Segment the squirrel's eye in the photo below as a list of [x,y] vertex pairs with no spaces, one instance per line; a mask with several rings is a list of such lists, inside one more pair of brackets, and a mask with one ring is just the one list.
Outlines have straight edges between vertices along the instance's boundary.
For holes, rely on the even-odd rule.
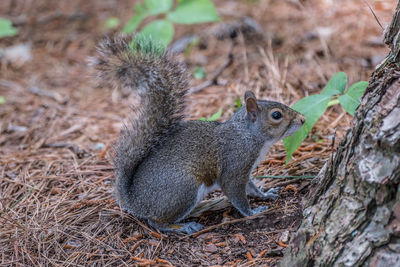
[[274,120],[278,120],[282,118],[282,113],[278,111],[274,111],[271,115]]

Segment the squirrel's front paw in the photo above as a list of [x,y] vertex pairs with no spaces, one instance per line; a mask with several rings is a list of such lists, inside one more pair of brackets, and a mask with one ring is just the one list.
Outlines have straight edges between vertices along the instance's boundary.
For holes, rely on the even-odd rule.
[[267,191],[267,192],[263,194],[263,199],[265,200],[272,199],[270,200],[275,200],[279,195],[279,189],[277,188],[272,188]]
[[255,215],[264,211],[268,210],[270,208],[267,206],[259,206],[259,207],[252,209],[252,214],[250,215]]

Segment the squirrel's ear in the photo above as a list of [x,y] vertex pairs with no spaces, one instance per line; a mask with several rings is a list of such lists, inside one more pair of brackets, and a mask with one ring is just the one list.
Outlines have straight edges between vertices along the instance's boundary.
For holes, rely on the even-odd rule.
[[253,92],[249,91],[246,91],[245,94],[245,98],[247,114],[249,119],[253,122],[255,121],[258,114],[259,108],[256,101],[256,98]]

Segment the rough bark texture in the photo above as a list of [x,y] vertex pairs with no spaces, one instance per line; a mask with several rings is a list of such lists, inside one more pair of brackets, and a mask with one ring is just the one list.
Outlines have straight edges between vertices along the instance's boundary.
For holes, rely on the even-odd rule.
[[392,23],[385,36],[385,42],[391,47],[391,52],[387,58],[376,70],[372,76],[370,84],[354,117],[352,128],[341,142],[335,155],[327,164],[320,174],[315,186],[310,194],[311,197],[304,212],[304,219],[297,233],[292,237],[291,242],[281,262],[282,266],[400,266],[400,66],[400,3],[399,1]]

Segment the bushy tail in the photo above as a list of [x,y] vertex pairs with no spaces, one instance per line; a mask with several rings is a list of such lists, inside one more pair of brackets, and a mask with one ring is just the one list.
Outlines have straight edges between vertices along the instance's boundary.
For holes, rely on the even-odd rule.
[[110,82],[121,89],[135,91],[140,97],[141,103],[139,107],[135,108],[136,116],[131,120],[131,124],[123,129],[115,151],[115,158],[114,162],[117,176],[116,187],[118,200],[123,201],[119,196],[130,187],[136,168],[163,136],[167,132],[182,120],[186,92],[188,86],[186,68],[170,54],[148,40],[123,37],[117,37],[113,39],[106,39],[101,42],[98,48],[98,55],[92,62],[99,72],[99,76],[105,81]]

